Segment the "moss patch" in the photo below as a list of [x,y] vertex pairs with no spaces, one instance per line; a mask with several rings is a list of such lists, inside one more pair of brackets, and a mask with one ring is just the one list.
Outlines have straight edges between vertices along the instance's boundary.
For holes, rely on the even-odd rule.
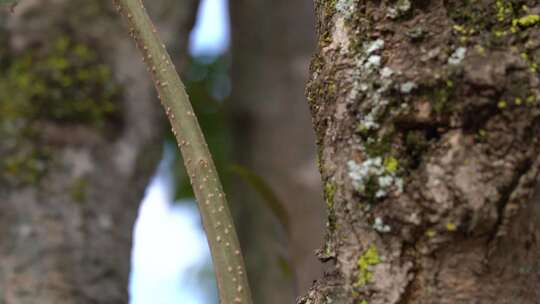
[[87,192],[88,182],[86,179],[82,178],[77,178],[73,183],[70,188],[70,193],[73,200],[78,203],[82,203],[86,202],[87,198]]
[[518,25],[524,27],[528,27],[536,25],[539,21],[540,23],[540,16],[535,14],[532,14],[519,18],[513,20],[513,24],[514,26]]
[[[89,46],[71,41],[64,36],[55,41],[51,46],[44,49],[34,49],[13,57],[13,61],[5,67],[1,77],[2,89],[0,95],[3,107],[11,110],[10,114],[22,114],[28,121],[43,120],[48,120],[60,123],[73,123],[84,124],[99,128],[104,128],[107,121],[113,119],[117,110],[116,101],[119,97],[119,87],[112,82],[111,70],[100,61],[95,51],[91,50]],[[8,119],[13,117],[4,117]]]
[[334,199],[334,195],[336,190],[336,185],[330,182],[327,182],[325,185],[325,196],[328,208],[331,209],[333,206]]
[[44,123],[84,125],[102,132],[119,120],[120,115],[118,101],[121,97],[121,87],[114,82],[111,71],[96,51],[83,42],[77,42],[65,36],[54,40],[49,44],[30,48],[21,53],[12,53],[9,48],[7,33],[1,32],[0,40],[0,136],[3,140],[0,144],[0,180],[8,181],[16,184],[35,183],[44,172],[49,155],[46,145],[36,144],[41,141],[40,124]]
[[356,287],[362,287],[372,281],[373,277],[373,272],[370,268],[380,263],[381,259],[378,253],[378,251],[375,245],[371,245],[360,257],[357,263],[358,269],[358,273],[357,280],[354,285]]

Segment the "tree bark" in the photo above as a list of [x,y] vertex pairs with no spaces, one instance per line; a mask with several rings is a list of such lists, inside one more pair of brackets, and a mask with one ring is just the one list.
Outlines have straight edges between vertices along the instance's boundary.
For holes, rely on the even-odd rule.
[[321,170],[329,212],[327,240],[319,258],[330,263],[331,269],[299,303],[425,304],[444,303],[538,303],[540,299],[540,188],[538,184],[540,141],[539,77],[537,66],[540,56],[540,1],[399,1],[317,0],[316,13],[319,44],[317,56],[313,59],[307,93],[317,137]]
[[[313,3],[309,0],[289,1],[231,1],[232,38],[232,77],[233,89],[229,104],[233,124],[234,154],[237,161],[265,179],[282,201],[290,219],[289,233],[287,237],[258,194],[241,181],[233,193],[241,237],[241,241],[247,252],[246,257],[255,303],[292,303],[297,295],[305,293],[314,280],[322,274],[322,268],[314,256],[314,251],[322,242],[323,230],[324,208],[319,174],[316,170],[316,149],[314,145],[314,135],[310,125],[309,109],[303,100],[310,59],[316,46],[313,28]],[[283,258],[288,259],[290,269],[286,271]]]
[[[0,174],[0,303],[128,303],[127,289],[129,272],[132,229],[146,185],[161,155],[164,121],[152,84],[145,71],[139,54],[112,8],[110,1],[37,1],[27,0],[20,3],[13,14],[1,16],[6,27],[0,35],[4,40],[0,46],[2,83],[0,98],[1,113]],[[197,1],[153,1],[150,5],[163,37],[179,56],[184,56],[188,33],[194,20]]]

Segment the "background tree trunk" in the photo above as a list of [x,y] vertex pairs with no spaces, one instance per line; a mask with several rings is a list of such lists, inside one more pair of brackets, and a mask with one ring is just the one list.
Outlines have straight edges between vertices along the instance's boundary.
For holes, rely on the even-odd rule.
[[[311,0],[289,1],[231,1],[232,38],[232,50],[233,54],[232,75],[233,90],[229,105],[233,119],[234,153],[236,160],[265,179],[283,202],[290,219],[290,234],[286,237],[262,201],[260,195],[247,186],[238,186],[234,192],[235,204],[240,230],[241,241],[246,250],[247,265],[256,303],[292,303],[299,292],[303,294],[321,273],[321,268],[314,255],[314,249],[320,246],[322,240],[324,216],[320,177],[316,170],[316,154],[308,107],[304,101],[304,93],[310,59],[315,48],[315,38],[313,28],[313,4]],[[283,257],[290,258],[288,268],[284,264]],[[291,277],[291,271],[296,274],[296,278]],[[288,244],[282,240],[288,238]]]
[[[120,22],[109,1],[39,1],[27,0],[21,2],[13,14],[1,16],[0,53],[0,134],[2,139],[0,146],[0,303],[11,304],[38,303],[128,303],[127,293],[132,229],[143,192],[161,154],[163,134],[163,116],[153,88],[138,52],[127,34],[127,27]],[[184,56],[189,31],[194,20],[197,1],[163,1],[148,2],[163,37],[178,56]]]
[[316,0],[316,13],[319,42],[318,54],[312,62],[308,95],[320,152],[321,170],[329,212],[328,238],[319,258],[331,262],[332,269],[299,303],[421,304],[447,303],[538,303],[540,299],[540,191],[534,192],[540,163],[540,139],[539,78],[537,64],[540,59],[540,1],[396,1]]

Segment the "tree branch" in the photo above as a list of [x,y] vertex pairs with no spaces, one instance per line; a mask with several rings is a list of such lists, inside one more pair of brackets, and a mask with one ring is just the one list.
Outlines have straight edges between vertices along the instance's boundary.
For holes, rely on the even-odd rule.
[[143,58],[152,76],[162,104],[172,126],[172,130],[175,136],[183,156],[184,162],[194,190],[212,254],[213,263],[216,275],[221,303],[228,304],[251,304],[252,302],[243,259],[236,232],[233,226],[233,222],[221,184],[205,140],[182,82],[144,7],[143,2],[139,0],[112,0],[115,6],[128,22],[130,34],[143,54]]

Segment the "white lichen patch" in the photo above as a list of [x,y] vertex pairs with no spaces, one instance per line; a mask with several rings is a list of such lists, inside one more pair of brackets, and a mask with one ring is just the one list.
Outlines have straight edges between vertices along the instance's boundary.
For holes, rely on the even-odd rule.
[[397,4],[396,2],[396,7],[400,12],[404,13],[409,11],[410,10],[412,6],[410,1],[408,0],[398,0]]
[[400,92],[406,94],[408,94],[412,92],[417,86],[417,84],[416,83],[412,81],[409,81],[402,84],[401,84],[400,88]]
[[[353,103],[361,96],[366,101],[361,104],[358,130],[362,132],[379,129],[380,125],[378,121],[386,109],[389,104],[389,100],[384,97],[385,92],[387,92],[392,84],[392,79],[389,77],[395,72],[389,68],[383,66],[383,59],[380,52],[384,49],[385,43],[383,39],[378,39],[364,43],[361,51],[357,54],[356,63],[356,68],[351,71],[351,79],[355,79],[347,98],[349,102]],[[385,77],[380,78],[378,74],[384,74]]]
[[374,158],[370,158],[359,164],[352,160],[348,161],[348,174],[356,191],[357,191],[361,194],[367,194],[368,190],[368,187],[373,187],[368,191],[375,191],[374,198],[385,198],[393,189],[399,193],[403,192],[403,180],[396,175],[395,168],[389,168],[389,166],[385,164],[382,157],[376,157]]
[[391,68],[387,67],[384,67],[384,68],[380,70],[382,71],[380,73],[381,77],[386,78],[391,77],[394,73],[394,72]]
[[374,130],[379,129],[380,125],[378,121],[379,117],[389,103],[387,99],[381,99],[378,103],[374,104],[370,111],[365,115],[363,116],[358,125],[358,131],[365,132],[370,130]]
[[[355,62],[355,67],[348,70],[349,75],[346,78],[352,79],[352,83],[346,98],[348,103],[353,103],[359,99],[366,100],[361,105],[358,129],[369,131],[379,128],[380,124],[377,122],[385,111],[390,101],[384,98],[384,94],[389,88],[393,81],[389,78],[394,72],[390,69],[383,68],[383,60],[381,53],[385,45],[385,41],[381,38],[365,42],[360,51],[355,51],[356,56],[351,62]],[[332,49],[339,50],[343,53],[350,53],[351,42],[356,34],[351,33],[346,21],[351,17],[351,12],[354,12],[359,0],[339,0],[336,4],[336,13],[332,37],[332,41],[327,47]],[[381,82],[379,75],[382,69],[386,75]]]
[[336,4],[336,11],[337,13],[349,15],[353,13],[351,12],[354,12],[355,6],[357,1],[355,0],[338,0]]
[[391,227],[383,222],[382,218],[378,217],[376,217],[374,222],[372,226],[375,231],[382,233],[387,233],[391,231]]
[[394,7],[390,7],[387,12],[387,16],[392,19],[394,19],[399,17],[405,14],[411,10],[412,6],[411,2],[408,0],[398,0]]
[[384,40],[380,39],[375,40],[367,44],[366,49],[365,51],[367,55],[370,55],[375,52],[384,48],[385,43]]
[[368,69],[379,67],[381,64],[381,56],[377,55],[373,55],[369,57],[365,65]]
[[467,50],[465,47],[458,47],[454,52],[449,58],[448,60],[448,64],[453,65],[457,65],[461,63],[464,60]]

